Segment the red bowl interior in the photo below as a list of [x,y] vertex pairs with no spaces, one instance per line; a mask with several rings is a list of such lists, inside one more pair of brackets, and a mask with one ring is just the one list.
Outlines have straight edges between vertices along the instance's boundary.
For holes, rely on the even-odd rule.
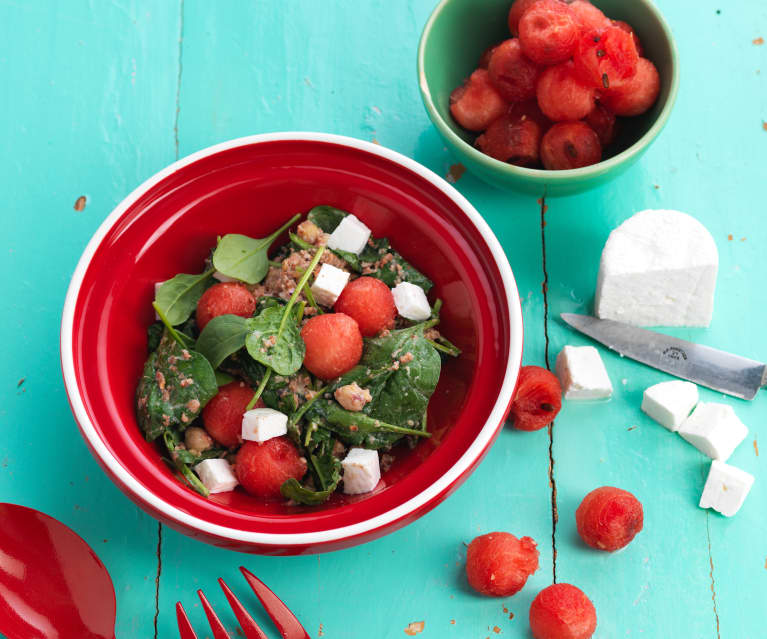
[[[75,302],[72,342],[77,390],[97,434],[117,461],[150,492],[186,513],[206,521],[244,531],[276,533],[311,533],[365,521],[415,497],[456,463],[482,429],[496,404],[506,373],[510,350],[510,312],[501,273],[484,238],[458,205],[426,179],[391,160],[339,144],[302,140],[282,140],[249,144],[213,153],[175,171],[141,194],[109,229],[87,267]],[[330,204],[354,213],[372,229],[374,236],[389,236],[395,248],[436,283],[430,298],[444,300],[441,331],[464,351],[460,358],[446,362],[427,416],[433,437],[413,450],[398,448],[395,462],[374,494],[352,497],[337,495],[321,507],[301,508],[258,500],[239,491],[203,498],[178,481],[161,458],[158,447],[144,441],[134,414],[134,393],[146,355],[146,327],[153,322],[153,284],[181,272],[198,273],[218,235],[241,233],[258,237],[267,235],[296,212],[305,212],[317,204]]]

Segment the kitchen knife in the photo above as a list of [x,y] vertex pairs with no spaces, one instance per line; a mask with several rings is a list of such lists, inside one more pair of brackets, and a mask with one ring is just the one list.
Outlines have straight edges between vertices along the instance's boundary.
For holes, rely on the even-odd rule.
[[572,327],[620,354],[655,368],[720,392],[749,400],[754,399],[760,389],[767,384],[767,365],[719,350],[612,320],[605,320],[583,315],[563,313],[561,319]]

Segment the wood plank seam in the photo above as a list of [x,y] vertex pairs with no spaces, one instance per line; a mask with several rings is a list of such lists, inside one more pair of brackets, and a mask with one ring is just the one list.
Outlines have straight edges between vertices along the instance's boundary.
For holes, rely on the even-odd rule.
[[711,586],[713,609],[716,626],[716,633],[717,639],[721,639],[720,630],[720,621],[718,613],[716,594],[714,571],[714,564],[711,546],[710,527],[710,512],[706,512],[706,526],[708,550],[709,558]]

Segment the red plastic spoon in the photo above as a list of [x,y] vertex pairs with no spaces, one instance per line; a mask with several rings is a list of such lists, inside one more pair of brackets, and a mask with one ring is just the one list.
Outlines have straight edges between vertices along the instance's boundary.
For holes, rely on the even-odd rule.
[[114,639],[116,605],[113,584],[105,567],[85,541],[65,525],[40,512],[18,505],[0,504],[0,633],[11,639]]

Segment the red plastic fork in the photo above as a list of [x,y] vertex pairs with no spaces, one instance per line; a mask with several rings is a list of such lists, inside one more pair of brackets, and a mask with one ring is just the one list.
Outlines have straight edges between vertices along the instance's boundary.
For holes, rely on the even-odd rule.
[[[239,567],[242,573],[277,628],[283,639],[310,639],[308,634],[285,604],[260,580],[244,567]],[[218,581],[240,625],[246,639],[269,639],[222,579]],[[214,639],[231,639],[229,635],[201,589],[197,591],[212,630]],[[176,607],[178,625],[181,639],[198,639],[181,603],[177,602]]]

